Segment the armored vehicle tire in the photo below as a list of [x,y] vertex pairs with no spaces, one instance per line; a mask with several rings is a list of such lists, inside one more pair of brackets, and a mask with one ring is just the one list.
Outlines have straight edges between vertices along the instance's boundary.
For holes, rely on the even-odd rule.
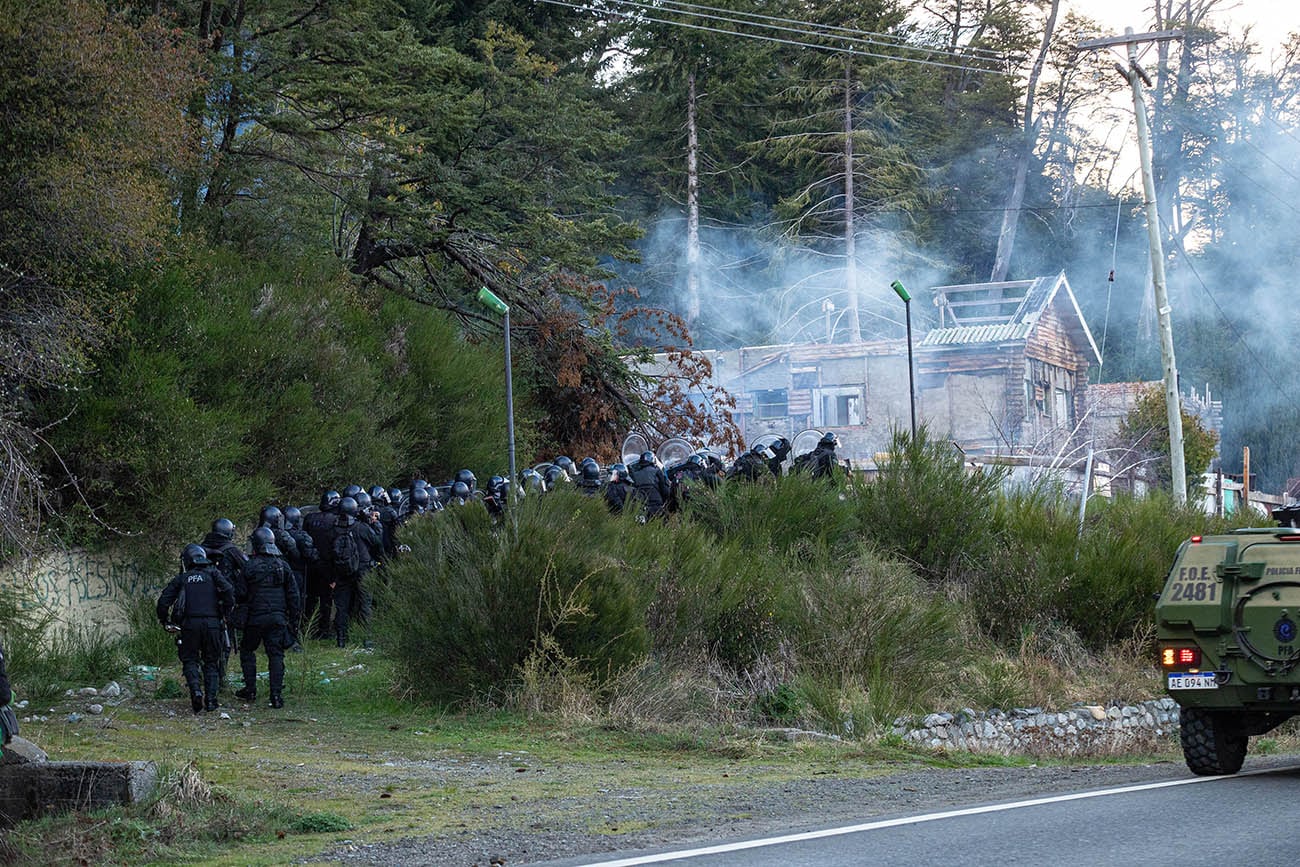
[[1188,768],[1197,775],[1225,775],[1237,773],[1242,766],[1247,750],[1248,737],[1229,713],[1212,711],[1199,708],[1182,708],[1180,712],[1180,741]]

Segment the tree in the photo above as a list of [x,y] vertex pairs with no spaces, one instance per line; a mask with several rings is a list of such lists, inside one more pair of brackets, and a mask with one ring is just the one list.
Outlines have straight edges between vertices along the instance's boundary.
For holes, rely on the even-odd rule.
[[[1121,423],[1116,435],[1116,447],[1123,450],[1123,456],[1114,463],[1131,466],[1149,464],[1159,485],[1168,490],[1171,485],[1169,429],[1163,388],[1151,385],[1140,393],[1134,407]],[[1188,485],[1188,498],[1194,501],[1200,494],[1204,474],[1217,452],[1218,434],[1205,428],[1199,419],[1182,409],[1184,460]]]
[[96,0],[5,2],[0,2],[0,105],[5,106],[4,134],[0,142],[0,327],[0,483],[0,549],[28,545],[38,525],[46,487],[32,452],[45,438],[31,423],[32,404],[44,393],[64,387],[93,364],[95,349],[104,343],[129,308],[134,289],[129,271],[156,260],[169,227],[168,178],[188,168],[190,132],[180,110],[199,80],[194,54],[184,39],[155,16],[134,22]]

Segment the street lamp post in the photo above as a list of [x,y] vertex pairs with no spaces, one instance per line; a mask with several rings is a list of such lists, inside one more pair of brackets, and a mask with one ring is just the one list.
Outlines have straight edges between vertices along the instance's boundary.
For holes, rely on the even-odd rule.
[[509,483],[512,489],[517,485],[513,402],[512,381],[510,310],[509,305],[487,288],[482,286],[477,296],[477,300],[491,310],[502,315],[504,328],[505,386],[507,406],[508,460]]
[[916,408],[914,374],[912,329],[910,311],[911,296],[899,279],[891,282],[891,289],[905,302],[908,359],[909,389],[912,440],[916,440]]

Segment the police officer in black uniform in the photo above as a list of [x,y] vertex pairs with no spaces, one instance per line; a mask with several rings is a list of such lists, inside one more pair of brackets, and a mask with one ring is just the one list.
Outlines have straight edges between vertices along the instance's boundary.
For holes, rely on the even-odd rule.
[[[286,506],[283,511],[286,533],[294,540],[297,556],[287,558],[294,575],[300,597],[306,599],[306,571],[317,562],[318,557],[313,538],[302,528],[303,518],[300,510],[293,506]],[[305,622],[301,617],[289,624],[291,645],[288,649],[293,652],[302,652],[301,640]]]
[[610,465],[609,477],[604,490],[603,497],[607,506],[612,513],[617,514],[622,512],[631,493],[630,476],[626,465],[620,462]]
[[332,591],[330,585],[333,580],[332,573],[328,563],[329,546],[337,518],[341,496],[336,490],[330,489],[322,493],[319,510],[306,516],[303,521],[303,527],[310,536],[317,553],[317,561],[308,563],[305,572],[304,630],[308,637],[318,639],[327,638],[332,617]]
[[221,572],[213,566],[203,547],[195,543],[185,546],[182,555],[183,570],[170,581],[157,600],[156,613],[160,622],[177,636],[176,641],[184,676],[190,692],[192,710],[196,714],[205,709],[211,711],[217,709],[220,680],[219,664],[225,654],[222,620],[233,608],[235,603],[233,587]]
[[779,478],[782,474],[782,464],[789,455],[793,446],[790,441],[784,437],[779,437],[777,441],[769,446],[769,450],[773,456],[768,460],[768,467],[773,475]]
[[340,502],[338,519],[326,549],[329,553],[341,551],[338,536],[350,535],[349,549],[355,552],[356,562],[349,564],[340,562],[333,556],[331,579],[335,607],[334,628],[337,647],[346,647],[354,607],[360,608],[363,575],[370,565],[370,558],[376,544],[375,538],[368,528],[358,520],[359,508],[354,498],[346,497]]
[[589,497],[594,497],[600,494],[602,485],[601,476],[601,469],[598,463],[591,459],[584,459],[579,470],[579,480],[576,486],[580,493]]
[[755,444],[745,453],[739,457],[728,472],[726,477],[752,481],[756,481],[767,476],[769,472],[769,462],[772,458],[772,453],[765,445]]
[[251,702],[257,698],[256,678],[257,668],[256,649],[262,645],[268,658],[269,671],[270,708],[283,708],[284,653],[288,643],[288,624],[297,619],[301,610],[301,601],[291,568],[281,557],[270,528],[260,527],[254,531],[250,540],[254,553],[245,566],[236,590],[247,610],[240,656],[244,687],[235,693],[236,697]]
[[636,497],[644,503],[644,514],[648,519],[663,513],[671,495],[671,486],[664,472],[657,463],[654,453],[647,450],[641,454],[640,459],[629,468],[630,480]]

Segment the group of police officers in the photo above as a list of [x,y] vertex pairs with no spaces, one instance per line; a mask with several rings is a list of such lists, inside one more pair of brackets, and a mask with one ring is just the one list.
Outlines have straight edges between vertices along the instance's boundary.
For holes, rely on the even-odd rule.
[[[233,696],[249,704],[257,699],[257,649],[263,648],[269,664],[269,707],[283,708],[284,652],[300,650],[303,638],[328,639],[331,631],[338,647],[347,646],[351,622],[368,620],[371,603],[365,576],[405,548],[397,542],[398,528],[406,519],[480,502],[493,516],[505,513],[512,485],[498,474],[481,490],[472,471],[461,469],[447,485],[435,486],[416,478],[408,489],[352,486],[323,492],[318,507],[263,507],[246,551],[235,540],[236,524],[219,517],[201,542],[184,546],[181,569],[157,599],[156,614],[166,629],[174,634],[194,713],[216,710],[227,658],[237,648],[244,684]],[[681,508],[697,483],[713,488],[725,478],[755,481],[780,474],[792,444],[781,437],[775,443],[754,445],[728,468],[713,454],[703,450],[665,469],[650,450],[629,464],[614,463],[605,470],[590,456],[576,464],[566,456],[521,472],[517,496],[542,494],[569,483],[586,496],[600,496],[613,513],[636,507],[644,520]],[[835,433],[826,433],[812,452],[794,458],[791,471],[832,478],[837,466]]]

